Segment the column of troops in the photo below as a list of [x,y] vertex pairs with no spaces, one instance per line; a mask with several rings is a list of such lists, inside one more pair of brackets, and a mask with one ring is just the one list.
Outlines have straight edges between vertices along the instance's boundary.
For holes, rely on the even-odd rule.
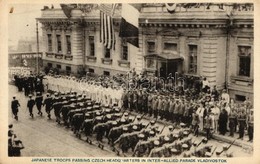
[[[100,82],[90,81],[83,79],[56,77],[51,76],[42,80],[49,92],[44,99],[42,93],[38,91],[35,100],[30,94],[27,106],[29,109],[31,118],[33,115],[33,108],[35,104],[38,110],[38,114],[42,115],[41,109],[44,105],[49,118],[51,118],[51,111],[53,108],[57,124],[62,124],[71,129],[79,139],[83,133],[87,137],[86,141],[91,144],[94,142],[89,137],[95,135],[99,147],[103,148],[103,138],[107,138],[108,142],[117,154],[121,153],[125,155],[130,148],[134,156],[143,157],[143,156],[156,157],[168,157],[176,155],[205,157],[212,156],[215,151],[217,155],[225,154],[229,156],[228,150],[233,143],[229,146],[218,148],[206,143],[211,137],[212,130],[225,134],[228,127],[231,137],[236,129],[236,121],[238,122],[239,128],[239,138],[243,138],[246,125],[248,125],[249,140],[253,140],[253,109],[248,116],[246,108],[228,109],[229,98],[225,92],[217,99],[212,93],[204,93],[195,100],[181,95],[171,94],[163,94],[160,92],[148,90],[144,88],[130,91],[118,86],[110,85],[104,87]],[[198,137],[198,131],[205,129],[208,137],[200,139],[192,140],[190,132]],[[161,129],[155,124],[158,119],[162,120],[165,119],[172,125],[165,126]],[[148,123],[143,120],[143,116],[147,114],[155,119]],[[133,117],[128,113],[142,113],[144,114]]]

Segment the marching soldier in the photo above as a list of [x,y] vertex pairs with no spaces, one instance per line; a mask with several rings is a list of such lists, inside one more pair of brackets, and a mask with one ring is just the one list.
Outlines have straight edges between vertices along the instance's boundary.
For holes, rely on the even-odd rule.
[[60,111],[62,107],[62,102],[60,102],[58,97],[55,98],[55,103],[53,103],[52,108],[54,109],[54,113],[56,118],[56,121],[59,125],[60,123]]
[[60,111],[60,112],[62,115],[63,121],[65,126],[68,127],[69,127],[68,118],[68,114],[70,109],[70,105],[69,105],[68,101],[64,101],[63,103],[64,103]]
[[145,153],[147,148],[146,148],[144,144],[142,144],[144,140],[145,137],[144,134],[140,134],[138,135],[139,141],[136,145],[134,151],[133,156],[140,157],[142,157]]
[[43,98],[43,97],[40,92],[35,93],[37,94],[36,98],[35,99],[36,106],[38,110],[38,113],[41,117],[42,115],[41,109],[43,102],[42,104]]
[[29,99],[27,103],[27,106],[29,110],[30,116],[33,118],[34,117],[33,112],[33,108],[35,104],[35,102],[32,98],[32,95],[29,95]]
[[45,110],[48,115],[49,120],[51,117],[51,113],[50,115],[52,104],[52,99],[49,94],[47,94],[45,99],[43,103],[43,107],[45,104]]
[[15,96],[13,96],[13,101],[12,99],[11,106],[12,112],[14,116],[15,119],[18,120],[18,107],[20,107],[20,104],[18,100],[17,101]]

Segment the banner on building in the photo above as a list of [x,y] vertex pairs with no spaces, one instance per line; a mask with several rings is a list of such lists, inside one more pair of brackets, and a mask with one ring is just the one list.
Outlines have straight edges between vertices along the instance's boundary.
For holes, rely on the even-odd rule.
[[[37,59],[38,61],[39,66],[42,66],[42,53],[37,54],[36,52],[30,52],[28,53],[10,53],[9,56],[9,67],[28,67],[35,68],[37,64]],[[39,59],[36,58],[38,57]]]
[[137,7],[137,6],[129,4],[122,4],[122,15],[121,13],[122,18],[121,20],[119,36],[126,39],[127,42],[137,47],[139,47],[138,37],[139,31],[138,32],[139,17],[140,13]]

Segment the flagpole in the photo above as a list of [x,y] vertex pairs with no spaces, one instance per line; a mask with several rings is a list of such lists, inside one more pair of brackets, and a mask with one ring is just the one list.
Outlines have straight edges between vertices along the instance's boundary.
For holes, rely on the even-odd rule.
[[38,21],[36,18],[36,32],[37,46],[37,53],[36,62],[36,66],[37,74],[39,74],[39,36],[38,25]]

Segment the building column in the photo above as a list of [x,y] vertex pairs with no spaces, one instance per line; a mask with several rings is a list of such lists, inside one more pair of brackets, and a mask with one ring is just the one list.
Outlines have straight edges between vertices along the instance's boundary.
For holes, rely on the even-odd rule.
[[67,53],[67,49],[66,36],[64,30],[64,28],[61,29],[61,34],[62,48],[62,52],[65,56]]
[[72,29],[71,38],[71,48],[73,57],[73,61],[77,62],[74,64],[79,65],[83,65],[83,42],[84,44],[83,39],[83,29],[77,25],[73,25]]

